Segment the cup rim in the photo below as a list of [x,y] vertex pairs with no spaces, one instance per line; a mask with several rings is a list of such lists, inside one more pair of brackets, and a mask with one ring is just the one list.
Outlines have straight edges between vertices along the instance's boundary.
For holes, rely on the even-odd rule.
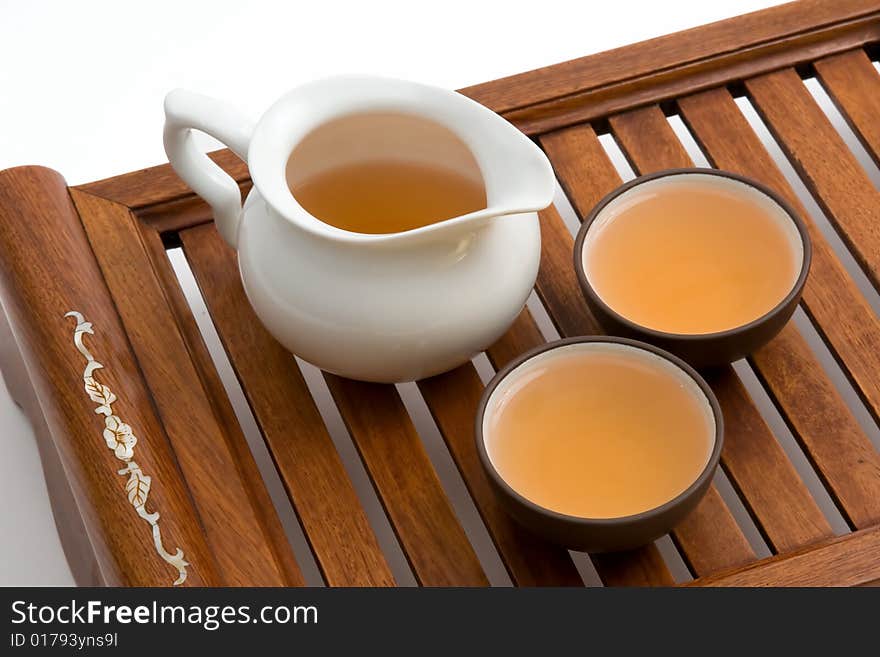
[[[504,493],[532,511],[556,521],[560,521],[582,527],[619,527],[641,522],[664,514],[687,500],[701,488],[712,477],[719,462],[723,444],[724,426],[722,413],[719,402],[708,384],[696,370],[682,359],[667,351],[650,344],[624,337],[595,335],[573,337],[552,341],[531,349],[510,362],[497,372],[485,388],[477,410],[475,422],[475,438],[478,455],[484,470]],[[489,456],[483,430],[484,418],[491,397],[503,380],[521,365],[542,354],[568,345],[586,343],[609,343],[623,345],[649,352],[675,365],[697,384],[709,404],[715,424],[714,444],[706,464],[691,484],[676,496],[659,506],[634,514],[609,518],[593,518],[562,513],[545,507],[530,500],[513,488],[496,469]]]
[[[573,257],[576,274],[581,287],[590,300],[616,321],[631,330],[659,340],[673,339],[677,341],[697,342],[735,336],[761,325],[782,311],[801,294],[810,269],[812,257],[812,244],[806,224],[789,202],[771,188],[755,180],[737,173],[711,168],[689,167],[668,169],[640,176],[621,185],[604,196],[591,211],[581,224],[574,243]],[[628,190],[647,182],[667,177],[693,174],[714,176],[734,180],[752,188],[768,197],[778,205],[793,223],[800,237],[803,246],[800,271],[788,293],[766,313],[748,322],[720,331],[705,333],[676,333],[648,327],[632,320],[618,312],[602,299],[590,282],[583,263],[583,254],[586,238],[590,227],[597,219],[606,206]]]

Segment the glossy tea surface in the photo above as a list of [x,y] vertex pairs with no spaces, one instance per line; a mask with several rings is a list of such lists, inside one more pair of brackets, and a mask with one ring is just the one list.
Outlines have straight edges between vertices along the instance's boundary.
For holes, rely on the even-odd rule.
[[306,211],[323,222],[348,231],[367,234],[394,233],[411,230],[486,208],[486,197],[483,185],[451,169],[419,163],[394,160],[377,160],[344,165],[315,175],[296,185],[290,185],[295,198]]
[[548,351],[528,361],[509,374],[493,394],[483,425],[487,452],[498,474],[516,491],[539,506],[568,515],[596,519],[629,516],[659,507],[687,489],[704,470],[713,448],[715,425],[709,404],[696,382],[677,366],[649,352],[619,344],[583,343]]
[[728,179],[704,176],[671,176],[635,187],[608,204],[589,229],[582,259],[589,282],[599,297],[615,312],[643,327],[674,334],[707,334],[739,327],[765,315],[780,303],[792,289],[800,271],[803,250],[794,225],[780,207],[754,189]]

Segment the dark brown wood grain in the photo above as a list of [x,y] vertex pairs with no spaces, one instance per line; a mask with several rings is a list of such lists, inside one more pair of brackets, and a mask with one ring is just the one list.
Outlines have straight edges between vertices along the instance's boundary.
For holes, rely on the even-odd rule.
[[794,70],[787,69],[745,81],[749,97],[790,160],[875,286],[880,286],[880,223],[876,219],[876,208],[880,206],[880,192],[875,187]]
[[487,586],[488,581],[466,536],[444,492],[418,434],[394,385],[360,382],[325,373],[325,379],[391,522],[418,581],[425,586]]
[[880,582],[880,527],[873,527],[796,551],[787,555],[773,557],[724,574],[697,580],[693,584],[700,586],[777,587],[835,587],[875,585]]
[[[729,367],[715,369],[707,378],[720,402],[725,418],[736,418],[725,429],[725,444],[721,459],[725,469],[774,550],[786,551],[832,535],[831,527],[770,430],[736,373]],[[638,172],[645,173],[660,169],[693,166],[692,161],[659,108],[655,106],[636,110],[610,118],[614,134],[625,154]],[[786,342],[794,343],[790,349],[802,354],[803,339],[792,326],[775,339],[779,348],[787,351]],[[805,370],[805,376],[823,376],[820,364],[814,359]],[[800,402],[796,399],[780,399],[783,404]]]
[[246,299],[232,251],[221,239],[211,224],[184,231],[181,235],[185,252],[231,363],[237,374],[326,581],[331,585],[392,585],[394,580],[342,463],[293,357],[278,344],[261,325]]
[[[606,194],[619,185],[621,181],[592,128],[586,125],[542,136],[541,143],[554,165],[559,180],[579,215],[583,217]],[[573,270],[573,238],[555,211],[542,213],[542,232],[553,237],[542,245],[542,266],[539,272],[537,289],[562,335],[594,334],[602,332],[598,323],[590,313],[580,293]],[[747,562],[754,558],[754,552],[713,485],[700,505],[700,512],[675,529],[673,537],[682,548],[686,560],[696,573],[703,574]]]
[[216,585],[223,582],[183,479],[121,323],[63,179],[56,173],[40,167],[21,167],[0,172],[0,295],[50,432],[61,458],[105,583],[112,585],[170,585],[179,574],[156,553],[151,528],[127,499],[126,478],[117,473],[124,465],[107,447],[102,436],[105,425],[83,388],[84,357],[73,345],[74,320],[64,314],[76,309],[92,324],[94,333],[85,337],[90,352],[105,366],[93,376],[115,394],[112,411],[131,427],[138,439],[135,455],[138,464],[152,482],[146,506],[149,512],[157,511],[163,544],[173,553],[179,545],[189,563],[185,585]]
[[[560,546],[551,544],[521,527],[501,508],[481,466],[474,444],[474,420],[478,404],[483,392],[483,385],[473,364],[467,363],[452,371],[419,381],[418,386],[475,503],[514,584],[521,586],[582,586],[583,582],[567,550]],[[519,344],[515,337],[511,342]]]
[[226,585],[273,586],[304,583],[300,574],[289,582],[276,562],[267,531],[260,522],[261,514],[254,510],[247,488],[263,484],[260,480],[243,483],[239,466],[241,456],[229,447],[231,438],[215,414],[173,315],[164,290],[143,244],[136,217],[126,206],[73,189],[71,195],[79,211],[90,242],[156,405],[169,439],[198,510]]
[[807,0],[741,16],[598,54],[585,57],[463,89],[463,93],[499,112],[528,134],[536,134],[603,117],[629,108],[661,101],[781,68],[811,61],[825,55],[858,47],[879,38],[878,14],[880,7],[875,0],[843,0],[832,3],[821,0]]
[[[828,244],[726,89],[717,89],[678,100],[682,116],[710,162],[715,166],[749,176],[771,187],[784,197],[807,223],[813,247],[811,271],[803,294],[802,305],[842,366],[875,411],[880,407],[880,350],[868,346],[880,344],[880,321]],[[846,516],[854,526],[864,528],[880,521],[880,456],[833,385],[817,366],[803,340],[783,335],[784,340],[775,340],[752,356],[753,365],[773,397],[789,401],[780,406],[794,432]]]
[[876,163],[880,166],[880,122],[878,122],[878,98],[880,98],[880,76],[863,50],[859,49],[815,61],[814,67],[818,77],[823,86]]

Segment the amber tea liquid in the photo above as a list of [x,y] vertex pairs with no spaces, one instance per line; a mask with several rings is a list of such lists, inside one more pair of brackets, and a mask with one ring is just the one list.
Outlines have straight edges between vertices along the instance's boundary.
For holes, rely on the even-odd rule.
[[642,326],[666,332],[682,334],[712,333],[737,327],[757,319],[773,309],[791,290],[800,272],[803,247],[792,221],[774,202],[737,181],[712,177],[675,176],[646,183],[613,200],[588,231],[583,260],[589,283],[604,302],[621,315]]
[[453,170],[411,162],[391,160],[378,160],[345,165],[316,175],[296,185],[289,185],[293,194],[302,207],[313,216],[323,222],[348,231],[371,234],[403,232],[486,208],[486,197],[483,185]]
[[568,515],[595,519],[622,517],[650,510],[666,503],[688,488],[704,470],[713,449],[715,424],[709,404],[696,383],[677,367],[651,353],[621,345],[602,343],[583,343],[555,349],[524,363],[496,389],[483,423],[487,452],[496,470],[512,488],[537,505]]

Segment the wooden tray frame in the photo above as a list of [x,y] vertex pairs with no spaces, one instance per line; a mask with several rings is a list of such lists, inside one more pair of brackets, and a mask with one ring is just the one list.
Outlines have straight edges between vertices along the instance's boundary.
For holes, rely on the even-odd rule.
[[[326,583],[333,585],[392,585],[392,573],[294,361],[263,330],[245,302],[231,253],[213,231],[209,209],[164,165],[72,188],[57,173],[35,166],[0,171],[0,298],[8,325],[0,343],[0,361],[10,392],[33,422],[62,543],[78,583],[118,585],[301,585],[304,579],[165,251],[182,244]],[[462,90],[504,115],[545,148],[579,217],[620,181],[596,135],[609,130],[637,172],[692,164],[663,113],[679,113],[713,164],[761,179],[807,213],[734,103],[734,94],[747,94],[873,284],[880,282],[880,195],[803,86],[800,75],[817,75],[874,158],[880,162],[879,77],[869,61],[880,38],[880,3],[861,0],[802,1]],[[880,457],[796,327],[792,326],[749,361],[853,531],[837,537],[739,380],[729,368],[709,374],[729,422],[723,467],[774,555],[759,560],[715,487],[672,537],[700,585],[861,585],[880,582]],[[324,377],[419,584],[484,586],[488,582],[395,389]],[[514,584],[520,585],[579,585],[583,582],[567,552],[525,533],[499,510],[478,467],[470,424],[483,385],[471,364],[418,385]],[[880,417],[880,322],[822,235],[812,226],[816,254],[803,307],[874,418]],[[599,332],[581,299],[569,264],[572,236],[552,207],[542,214],[543,251],[537,291],[561,335]],[[670,585],[674,580],[655,546],[627,553],[594,556],[593,562],[605,585]],[[495,368],[544,339],[526,309],[488,355]],[[211,156],[248,190],[247,168],[226,150]]]

